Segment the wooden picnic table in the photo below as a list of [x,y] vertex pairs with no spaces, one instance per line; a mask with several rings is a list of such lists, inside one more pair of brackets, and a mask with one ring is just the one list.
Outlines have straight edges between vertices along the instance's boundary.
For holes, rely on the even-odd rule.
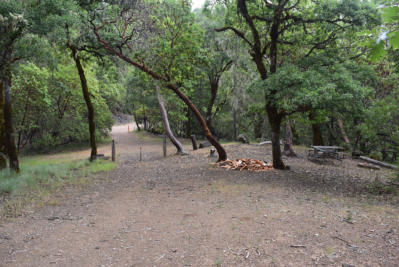
[[343,147],[335,146],[311,146],[313,149],[308,150],[308,158],[331,158],[339,160],[341,160],[344,158],[344,154],[341,152],[345,149]]

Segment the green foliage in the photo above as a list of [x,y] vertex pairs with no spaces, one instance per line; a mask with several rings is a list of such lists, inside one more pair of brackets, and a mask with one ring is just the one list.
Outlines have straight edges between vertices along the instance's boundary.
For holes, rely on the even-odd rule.
[[362,102],[371,92],[370,87],[365,86],[357,79],[361,79],[360,71],[353,73],[356,70],[349,64],[336,64],[329,66],[320,66],[319,64],[303,67],[302,68],[296,65],[287,64],[280,67],[278,71],[266,80],[259,80],[249,87],[249,92],[253,95],[265,94],[265,98],[268,103],[276,105],[281,111],[287,114],[291,114],[298,111],[304,111],[320,109],[332,112],[348,112],[357,108],[361,108]]
[[[52,147],[71,142],[86,142],[89,138],[89,134],[87,130],[87,109],[83,99],[80,85],[80,81],[76,69],[72,62],[65,61],[63,65],[58,65],[58,70],[51,73],[46,69],[37,67],[34,63],[29,63],[21,65],[15,79],[13,88],[14,108],[14,122],[18,138],[18,146],[21,148],[25,146],[37,151],[45,151],[51,149]],[[86,73],[92,99],[96,112],[96,119],[97,133],[99,138],[107,136],[112,126],[112,119],[111,114],[105,100],[100,93],[99,83],[94,70],[87,68]],[[102,93],[106,94],[107,90],[103,88]]]

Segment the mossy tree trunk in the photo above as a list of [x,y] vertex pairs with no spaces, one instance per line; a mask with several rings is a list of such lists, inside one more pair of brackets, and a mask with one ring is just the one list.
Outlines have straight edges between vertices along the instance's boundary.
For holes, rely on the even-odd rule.
[[81,86],[83,95],[88,111],[88,118],[90,137],[90,141],[91,151],[90,160],[92,161],[96,159],[97,155],[97,149],[95,132],[96,126],[95,127],[94,111],[94,107],[91,101],[87,82],[84,70],[79,57],[77,48],[71,45],[68,45],[72,53],[72,55],[76,65],[81,83]]

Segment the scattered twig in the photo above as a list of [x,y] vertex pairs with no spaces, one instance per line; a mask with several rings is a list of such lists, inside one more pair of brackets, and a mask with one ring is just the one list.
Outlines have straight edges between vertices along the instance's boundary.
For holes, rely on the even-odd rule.
[[333,236],[331,237],[339,240],[343,242],[348,246],[354,248],[358,248],[357,246],[352,244],[346,240],[338,236]]
[[290,247],[295,248],[306,248],[306,246],[304,245],[290,245]]
[[354,221],[350,220],[347,218],[343,218],[342,220],[347,223],[352,224],[354,224]]
[[246,252],[245,259],[247,259],[250,255],[249,251],[247,250]]
[[154,261],[154,263],[159,261],[166,255],[164,254],[162,255],[161,255],[158,259]]

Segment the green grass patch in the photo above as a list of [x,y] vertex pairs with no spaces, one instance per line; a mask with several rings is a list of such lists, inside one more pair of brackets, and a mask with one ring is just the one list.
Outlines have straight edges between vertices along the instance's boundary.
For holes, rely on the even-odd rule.
[[137,129],[133,131],[133,134],[138,137],[140,141],[163,142],[163,136],[161,135],[156,135],[143,130],[139,131]]
[[22,158],[21,165],[21,172],[16,174],[6,170],[0,172],[0,196],[3,200],[0,206],[0,217],[10,217],[17,216],[21,211],[21,207],[27,204],[37,204],[41,206],[46,202],[51,200],[51,195],[67,185],[71,185],[76,186],[88,184],[90,179],[90,174],[92,174],[104,171],[109,171],[116,167],[116,163],[102,160],[97,160],[93,162],[89,162],[88,160],[56,159],[49,160],[44,157],[35,156]]

